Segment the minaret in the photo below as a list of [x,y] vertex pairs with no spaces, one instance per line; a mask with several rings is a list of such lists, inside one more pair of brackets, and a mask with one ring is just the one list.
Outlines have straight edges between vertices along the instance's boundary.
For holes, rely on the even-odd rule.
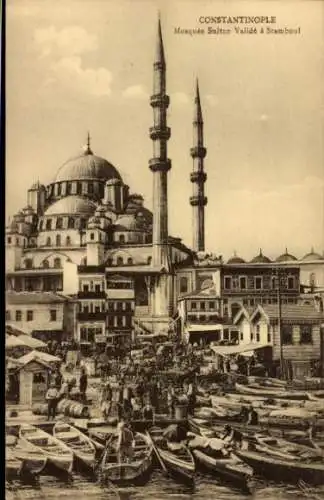
[[203,122],[199,90],[198,79],[196,82],[196,93],[194,103],[193,137],[193,146],[190,150],[190,153],[193,160],[193,170],[190,176],[190,179],[193,184],[193,193],[190,199],[190,203],[193,208],[193,251],[205,251],[205,207],[207,204],[207,198],[204,194],[204,187],[207,177],[206,173],[204,171],[204,160],[207,151],[204,146],[203,133]]
[[169,105],[169,97],[166,93],[166,68],[162,36],[160,18],[158,21],[158,28],[156,50],[154,65],[154,71],[153,94],[150,99],[150,103],[153,109],[153,116],[154,126],[149,128],[150,137],[153,142],[153,158],[149,160],[149,167],[153,174],[153,239],[152,237],[153,248],[152,263],[156,266],[167,266],[168,262],[168,204],[167,181],[167,174],[171,167],[171,162],[167,156],[167,142],[170,137],[171,133],[170,129],[167,125],[167,109]]

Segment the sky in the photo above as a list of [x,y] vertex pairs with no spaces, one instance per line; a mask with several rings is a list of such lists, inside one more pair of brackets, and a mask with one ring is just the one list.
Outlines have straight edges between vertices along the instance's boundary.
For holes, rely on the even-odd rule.
[[[272,258],[287,250],[300,257],[313,247],[320,253],[324,248],[324,1],[222,1],[86,0],[7,0],[6,81],[6,205],[7,217],[26,205],[28,187],[37,179],[46,184],[51,182],[62,163],[79,153],[90,131],[92,151],[114,164],[133,192],[143,193],[147,207],[152,208],[153,178],[147,164],[153,153],[148,131],[152,123],[152,110],[149,105],[149,96],[152,91],[154,50],[158,13],[160,11],[167,67],[167,90],[171,100],[167,118],[172,134],[168,146],[172,167],[169,176],[169,232],[191,246],[192,215],[189,199],[192,187],[190,183],[193,105],[195,78],[199,78],[207,155],[205,160],[207,205],[206,210],[206,249],[228,258],[235,253],[249,260],[261,251]],[[195,35],[175,34],[175,27],[193,29],[206,26],[199,23],[199,16],[240,16],[276,16],[276,28],[301,28],[298,35],[263,34]]]

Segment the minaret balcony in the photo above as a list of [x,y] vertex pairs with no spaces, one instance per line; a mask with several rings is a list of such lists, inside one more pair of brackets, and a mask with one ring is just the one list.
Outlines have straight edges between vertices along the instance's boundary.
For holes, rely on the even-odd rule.
[[168,127],[163,127],[155,126],[149,128],[150,137],[152,140],[156,140],[160,139],[163,140],[167,140],[170,138],[171,134],[171,129]]
[[207,179],[207,175],[205,172],[201,171],[195,171],[190,174],[190,178],[191,182],[201,184],[205,183]]
[[205,147],[201,146],[195,146],[190,149],[190,153],[192,158],[205,158],[206,154],[207,154],[207,150]]
[[168,95],[164,94],[155,94],[150,97],[150,104],[153,108],[156,107],[167,109],[169,105],[170,101],[170,99]]
[[154,70],[164,70],[166,69],[166,65],[164,60],[159,60],[161,61],[155,61],[153,64]]
[[149,160],[149,168],[150,168],[152,172],[168,172],[171,168],[171,160],[169,159],[153,158]]
[[193,206],[206,206],[208,201],[207,197],[203,196],[191,196],[189,200],[190,200],[190,205]]

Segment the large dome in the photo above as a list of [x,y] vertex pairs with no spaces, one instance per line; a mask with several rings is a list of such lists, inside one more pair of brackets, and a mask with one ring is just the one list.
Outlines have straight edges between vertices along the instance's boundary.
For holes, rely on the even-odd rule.
[[277,256],[276,262],[286,262],[297,261],[297,258],[293,255],[288,252],[287,248],[286,247],[285,253],[281,254],[278,258]]
[[98,156],[94,155],[89,146],[82,154],[69,160],[61,166],[57,173],[53,183],[66,181],[89,180],[97,180],[106,181],[112,179],[117,179],[121,180],[121,176],[115,167],[106,160]]
[[97,206],[94,202],[89,199],[85,197],[71,195],[63,198],[55,202],[46,210],[45,215],[62,215],[67,214],[71,215],[75,214],[86,215],[90,216],[96,211]]
[[263,255],[262,251],[260,248],[260,253],[251,260],[251,263],[271,263],[271,261],[267,256]]

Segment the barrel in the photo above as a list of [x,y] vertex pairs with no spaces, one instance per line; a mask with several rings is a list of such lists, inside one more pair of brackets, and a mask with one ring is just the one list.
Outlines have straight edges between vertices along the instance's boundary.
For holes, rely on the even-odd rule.
[[48,405],[45,403],[34,403],[32,406],[32,413],[36,415],[46,415],[48,410]]
[[178,420],[186,419],[188,411],[188,406],[186,405],[176,405],[175,408],[175,419]]
[[65,410],[68,404],[69,404],[69,400],[64,398],[60,401],[59,402],[57,406],[57,412],[60,413],[65,413]]

